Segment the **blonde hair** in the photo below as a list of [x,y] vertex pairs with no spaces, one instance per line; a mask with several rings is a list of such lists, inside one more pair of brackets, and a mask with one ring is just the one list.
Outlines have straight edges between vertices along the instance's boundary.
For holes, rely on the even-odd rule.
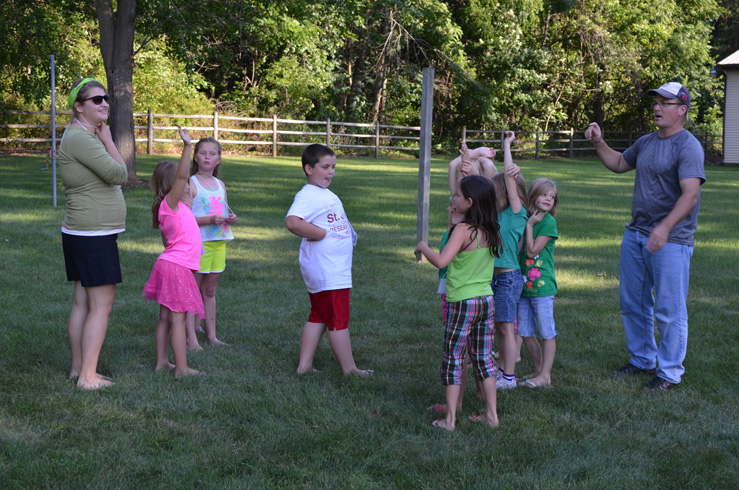
[[[510,206],[510,202],[507,191],[504,172],[500,172],[495,175],[492,180],[496,195],[505,201],[505,205],[500,208],[499,212]],[[519,199],[523,208],[528,209],[527,205],[528,201],[525,181],[520,173],[519,174],[516,179],[516,188]]]
[[527,197],[528,203],[527,210],[530,216],[536,209],[536,199],[542,195],[548,190],[553,189],[555,194],[554,202],[550,211],[549,212],[552,216],[556,216],[559,203],[559,196],[556,183],[550,179],[546,178],[537,178],[531,183]]

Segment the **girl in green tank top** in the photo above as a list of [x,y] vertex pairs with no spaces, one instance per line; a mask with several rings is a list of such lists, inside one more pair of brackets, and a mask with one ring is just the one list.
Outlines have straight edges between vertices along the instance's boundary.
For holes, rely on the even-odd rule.
[[[472,415],[470,421],[487,423],[491,426],[497,426],[496,385],[492,346],[494,308],[490,283],[495,259],[499,254],[501,242],[497,220],[496,196],[490,180],[479,176],[464,177],[452,199],[452,204],[459,213],[464,215],[464,220],[452,229],[449,240],[440,254],[423,242],[418,243],[415,252],[423,254],[431,264],[439,268],[449,266],[447,277],[447,299],[449,303],[449,313],[445,327],[444,355],[441,371],[446,397],[446,418],[433,421],[431,426],[454,431],[456,422],[456,409],[461,392],[460,386],[464,362],[463,349],[468,343],[476,377],[481,381],[485,397],[486,411],[484,415]],[[463,146],[463,159],[467,152]]]

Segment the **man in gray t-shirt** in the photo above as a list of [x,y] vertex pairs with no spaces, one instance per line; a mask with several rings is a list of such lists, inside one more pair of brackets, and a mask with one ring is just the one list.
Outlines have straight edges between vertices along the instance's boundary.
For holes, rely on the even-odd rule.
[[[628,364],[613,373],[618,374],[656,374],[646,387],[646,391],[664,391],[678,385],[684,372],[683,362],[686,353],[688,330],[686,301],[688,289],[690,259],[692,255],[700,198],[700,187],[705,180],[703,150],[699,142],[684,127],[691,100],[688,90],[678,82],[670,82],[646,93],[654,96],[653,115],[658,131],[642,137],[623,153],[611,149],[603,140],[601,130],[597,123],[591,123],[584,136],[593,143],[597,154],[606,168],[616,173],[636,170],[631,220],[627,225],[621,247],[620,270],[620,300],[627,345],[631,358]],[[659,348],[654,337],[654,321],[655,317],[661,340]]]

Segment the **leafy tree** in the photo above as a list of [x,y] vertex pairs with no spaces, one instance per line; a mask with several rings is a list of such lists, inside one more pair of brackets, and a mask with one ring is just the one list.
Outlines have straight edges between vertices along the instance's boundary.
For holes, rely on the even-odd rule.
[[739,49],[739,0],[718,0],[721,10],[716,18],[712,35],[711,46],[711,50],[715,57],[718,61],[730,55]]
[[135,68],[133,77],[134,107],[134,112],[145,112],[150,109],[155,113],[178,114],[207,114],[213,111],[213,103],[204,95],[209,89],[209,85],[202,75],[195,73],[188,73],[183,63],[168,56],[162,42],[158,40],[153,40],[137,51],[135,58]]
[[[66,0],[51,1],[41,0],[6,0],[0,3],[0,37],[3,41],[0,51],[0,106],[19,108],[40,108],[49,107],[50,69],[50,55],[55,54],[57,85],[62,93],[82,74],[102,74],[92,61],[91,50],[85,40],[92,27],[92,10],[90,5],[73,3]],[[60,108],[67,110],[66,98],[60,101]]]

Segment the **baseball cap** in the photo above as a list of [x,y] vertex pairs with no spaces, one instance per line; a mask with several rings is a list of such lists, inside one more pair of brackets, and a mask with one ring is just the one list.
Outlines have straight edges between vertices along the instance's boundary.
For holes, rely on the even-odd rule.
[[653,96],[658,94],[666,98],[676,98],[686,106],[689,108],[691,101],[691,97],[689,92],[685,86],[677,82],[669,82],[656,89],[651,89],[647,91],[647,94]]

